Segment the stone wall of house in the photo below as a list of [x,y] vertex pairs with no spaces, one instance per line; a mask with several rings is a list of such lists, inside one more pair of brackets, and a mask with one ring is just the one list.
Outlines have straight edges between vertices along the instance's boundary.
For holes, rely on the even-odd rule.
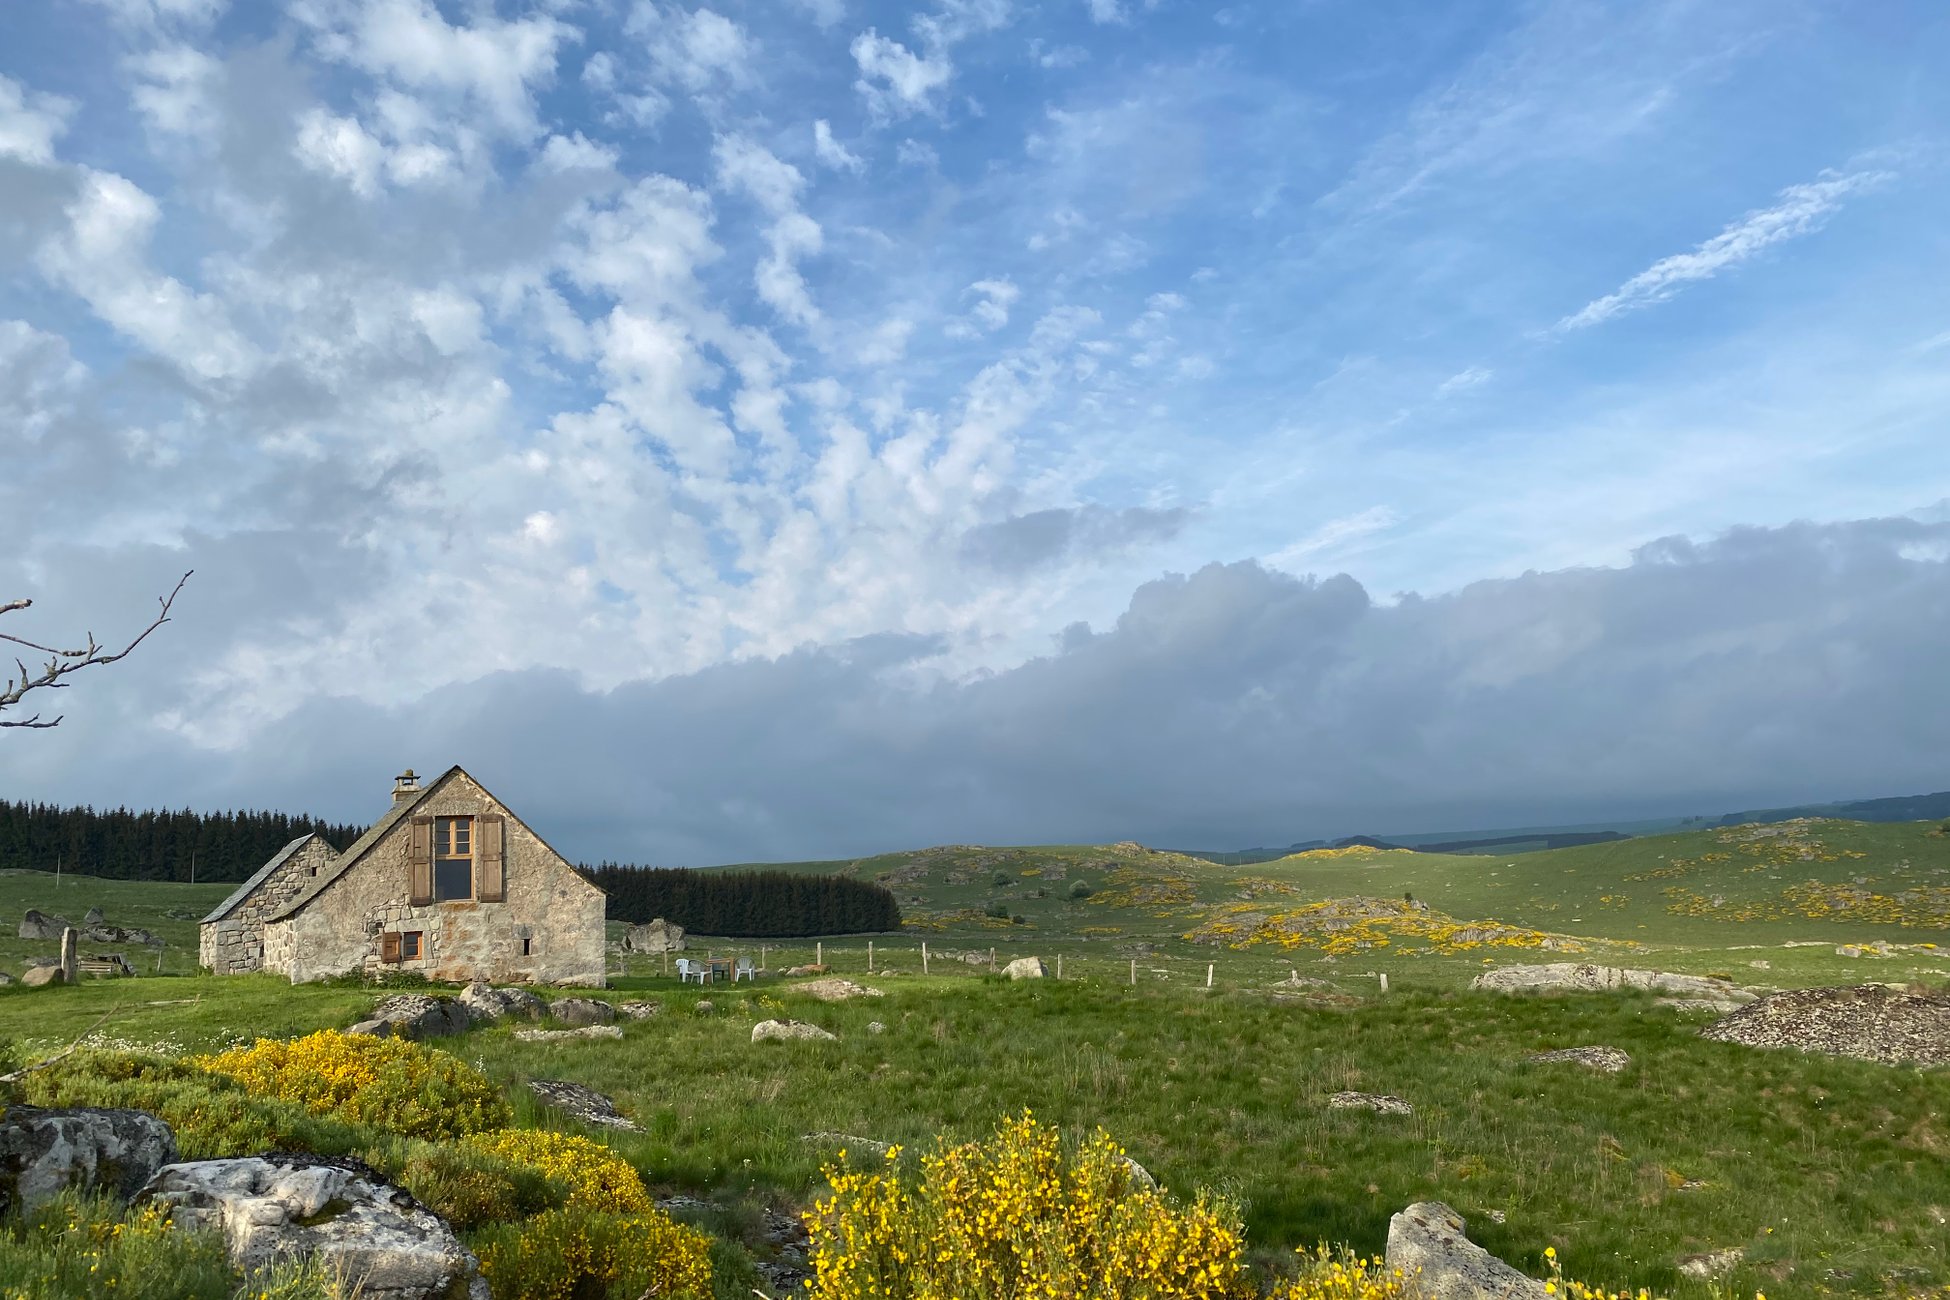
[[[289,920],[272,924],[265,943],[265,965],[300,983],[347,972],[412,971],[440,981],[464,982],[478,977],[494,982],[601,986],[605,980],[605,898],[487,792],[461,773],[446,778],[415,808],[415,815],[441,816],[499,814],[504,817],[505,902],[444,902],[415,907],[409,903],[410,818],[402,819],[353,866]],[[409,931],[422,933],[422,957],[412,961],[382,963],[382,934]]]
[[315,876],[331,866],[338,854],[322,839],[314,835],[297,849],[224,919],[199,926],[199,964],[217,974],[245,973],[265,969],[264,919],[278,911],[311,884]]

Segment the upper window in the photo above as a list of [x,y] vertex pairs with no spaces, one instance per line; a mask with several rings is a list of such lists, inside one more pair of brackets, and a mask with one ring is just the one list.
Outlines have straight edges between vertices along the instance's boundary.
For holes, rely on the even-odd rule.
[[434,901],[471,900],[474,896],[473,817],[437,817],[434,821],[432,846]]

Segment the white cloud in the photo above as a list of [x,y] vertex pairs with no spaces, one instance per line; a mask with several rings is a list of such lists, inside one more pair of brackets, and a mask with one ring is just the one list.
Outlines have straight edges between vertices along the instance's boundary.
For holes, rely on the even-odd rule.
[[1767,248],[1813,231],[1851,195],[1874,188],[1894,178],[1887,172],[1867,171],[1832,177],[1783,189],[1775,206],[1750,212],[1689,252],[1664,258],[1609,293],[1559,321],[1555,328],[1561,332],[1589,327],[1624,313],[1671,298],[1686,284],[1710,279],[1721,272],[1753,258]]
[[1091,21],[1100,24],[1123,23],[1127,17],[1119,0],[1085,0]]
[[846,0],[790,0],[793,5],[808,14],[819,27],[828,28],[837,24],[844,18],[846,9]]
[[12,157],[28,163],[44,165],[54,160],[54,143],[64,131],[66,120],[74,108],[72,102],[59,97],[31,92],[10,78],[0,74],[0,157]]
[[951,337],[971,338],[1000,329],[1007,324],[1012,306],[1020,296],[1021,290],[1007,278],[990,278],[974,282],[964,292],[963,297],[974,296],[976,300],[970,308],[966,320],[952,322],[946,330]]
[[1385,506],[1375,506],[1354,514],[1331,519],[1308,534],[1267,557],[1264,562],[1271,568],[1292,571],[1311,557],[1324,553],[1331,555],[1342,551],[1351,543],[1391,528],[1400,519],[1395,511]]
[[949,82],[953,69],[945,55],[920,56],[871,28],[857,36],[849,47],[861,77],[854,83],[873,113],[883,119],[900,117],[932,108],[932,96]]
[[1443,399],[1482,385],[1494,377],[1494,371],[1486,367],[1472,366],[1451,375],[1440,383],[1433,392],[1436,399]]
[[130,66],[140,80],[131,92],[132,101],[153,129],[168,134],[211,137],[218,125],[210,97],[221,67],[215,59],[187,44],[173,44],[152,49],[130,60]]
[[754,51],[750,38],[737,22],[709,8],[687,11],[642,0],[632,12],[626,30],[647,38],[651,65],[658,79],[694,95],[713,94],[742,84],[750,78],[750,64]]
[[817,119],[814,124],[814,148],[817,159],[829,168],[857,173],[864,169],[864,161],[838,141],[833,134],[829,123],[824,119]]
[[386,163],[387,150],[354,118],[337,116],[321,109],[313,109],[300,118],[293,148],[296,156],[309,169],[340,178],[361,198],[371,198],[379,192],[380,174]]
[[896,160],[900,165],[928,170],[938,169],[940,162],[939,154],[930,144],[910,138],[905,138],[896,146]]
[[804,327],[817,323],[820,317],[797,265],[800,259],[820,252],[823,246],[823,232],[818,224],[798,209],[798,197],[805,183],[800,172],[745,136],[730,136],[719,138],[714,147],[718,186],[749,196],[774,219],[767,233],[769,252],[756,267],[754,281],[760,298],[786,319]]

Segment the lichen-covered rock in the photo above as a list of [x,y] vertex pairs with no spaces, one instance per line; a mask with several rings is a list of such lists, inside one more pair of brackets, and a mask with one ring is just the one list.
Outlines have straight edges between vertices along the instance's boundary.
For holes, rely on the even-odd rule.
[[1026,957],[1012,960],[1002,972],[1011,980],[1034,978],[1038,979],[1047,977],[1048,971],[1041,959],[1036,957]]
[[0,1215],[48,1200],[67,1188],[100,1191],[126,1201],[161,1167],[177,1159],[177,1147],[169,1126],[152,1114],[140,1110],[83,1108],[53,1109],[13,1106],[0,1113]]
[[458,999],[475,1021],[491,1022],[510,1017],[528,1020],[539,1020],[546,1010],[543,999],[528,990],[516,988],[495,988],[482,981],[477,981],[467,986]]
[[1593,1045],[1536,1052],[1526,1057],[1528,1061],[1539,1063],[1574,1063],[1599,1072],[1617,1074],[1629,1067],[1631,1057],[1623,1050],[1607,1046]]
[[622,940],[623,950],[634,953],[653,954],[682,951],[687,949],[684,927],[658,917],[647,923],[632,926]]
[[643,1020],[655,1017],[662,1013],[663,1007],[661,1002],[654,1000],[635,1000],[616,1004],[615,1009],[618,1014],[633,1021]]
[[836,1041],[836,1035],[815,1025],[791,1020],[767,1020],[756,1023],[751,1033],[751,1042],[809,1040]]
[[615,1009],[606,1001],[588,998],[572,997],[557,1000],[551,1003],[548,1009],[552,1017],[561,1022],[573,1026],[605,1025],[613,1023],[616,1017]]
[[59,964],[53,965],[38,965],[30,967],[21,978],[22,985],[26,987],[42,987],[64,983],[66,979],[65,974]]
[[1719,1277],[1735,1268],[1744,1260],[1745,1248],[1736,1246],[1714,1251],[1693,1254],[1682,1257],[1675,1262],[1675,1267],[1681,1275],[1695,1280],[1706,1281]]
[[618,1111],[612,1099],[584,1085],[569,1081],[537,1079],[528,1081],[528,1087],[548,1105],[583,1123],[638,1132],[640,1127]]
[[518,1029],[513,1035],[516,1040],[526,1042],[542,1042],[587,1039],[621,1040],[624,1032],[618,1025],[590,1025],[572,1029]]
[[1392,1095],[1366,1093],[1351,1091],[1342,1091],[1331,1094],[1326,1105],[1332,1110],[1366,1109],[1382,1115],[1405,1116],[1413,1114],[1413,1106],[1403,1099]]
[[348,1032],[396,1036],[416,1040],[460,1034],[472,1028],[473,1018],[467,1007],[456,999],[418,994],[403,994],[384,998],[375,1007],[370,1017],[354,1025]]
[[1775,993],[1742,1007],[1702,1031],[1705,1038],[1763,1048],[1790,1048],[1893,1065],[1910,1062],[1925,1066],[1950,1065],[1950,998],[1899,991],[1877,983],[1851,987],[1799,989]]
[[1550,1300],[1544,1283],[1528,1277],[1466,1238],[1464,1219],[1455,1211],[1441,1202],[1415,1203],[1391,1218],[1384,1259],[1389,1270],[1400,1270],[1422,1300]]
[[18,937],[23,940],[43,942],[60,940],[64,931],[72,926],[65,918],[43,913],[35,909],[28,909],[18,929]]
[[1653,971],[1606,967],[1591,963],[1553,963],[1504,966],[1481,974],[1471,981],[1471,988],[1507,992],[1540,991],[1606,991],[1630,988],[1643,989],[1690,998],[1716,999],[1743,1003],[1753,1001],[1756,995],[1722,979]]
[[790,991],[805,994],[826,1002],[842,1001],[862,997],[883,997],[881,990],[860,985],[841,977],[834,976],[810,981],[806,983],[791,986]]
[[487,1300],[488,1291],[477,1262],[446,1222],[358,1161],[293,1155],[273,1155],[166,1165],[143,1188],[141,1199],[171,1207],[173,1222],[189,1228],[209,1227],[222,1234],[232,1266],[249,1274],[285,1258],[315,1259],[329,1275],[343,1279],[343,1290],[369,1300]]

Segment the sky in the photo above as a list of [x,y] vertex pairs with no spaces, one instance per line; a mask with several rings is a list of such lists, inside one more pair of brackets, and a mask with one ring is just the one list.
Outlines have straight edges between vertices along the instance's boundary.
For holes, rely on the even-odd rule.
[[940,843],[1141,842],[1218,849],[1344,835],[1581,822],[1950,788],[1950,77],[1950,13],[1939,4],[1718,0],[1530,4],[1144,0],[685,0],[57,0],[8,8],[0,44],[0,592],[0,632],[57,643],[132,635],[188,569],[172,620],[128,659],[35,698],[58,729],[0,731],[0,797],[132,807],[276,807],[362,823],[383,813],[394,773],[463,764],[570,857],[682,864],[846,856]]

